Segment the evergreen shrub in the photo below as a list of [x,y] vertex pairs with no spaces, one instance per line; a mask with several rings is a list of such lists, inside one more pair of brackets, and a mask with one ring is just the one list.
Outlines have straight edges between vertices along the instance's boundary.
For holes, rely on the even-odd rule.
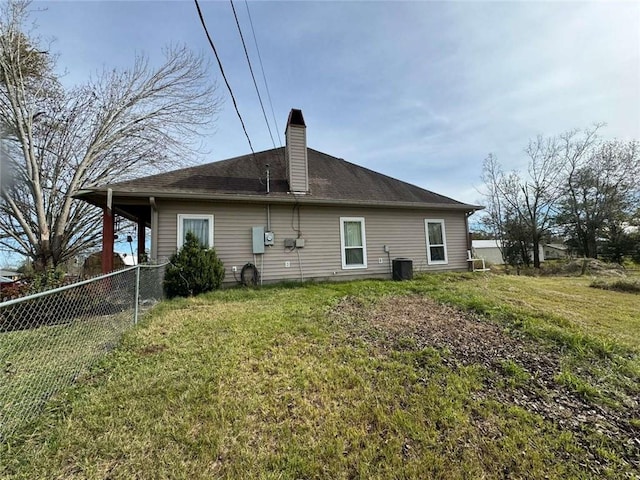
[[209,249],[204,246],[193,233],[188,232],[182,248],[170,258],[170,263],[167,267],[164,280],[164,286],[166,294],[169,298],[180,296],[189,296],[196,295],[217,289],[221,286],[225,273],[223,264],[218,257],[214,248]]

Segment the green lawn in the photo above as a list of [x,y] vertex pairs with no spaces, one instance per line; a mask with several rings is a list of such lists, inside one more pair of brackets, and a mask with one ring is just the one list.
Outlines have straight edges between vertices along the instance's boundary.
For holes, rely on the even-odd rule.
[[638,474],[640,451],[632,438],[640,438],[639,398],[640,301],[639,296],[589,288],[589,278],[539,278],[475,274],[427,275],[410,282],[370,281],[271,287],[258,290],[235,289],[160,304],[143,323],[124,336],[123,344],[72,388],[49,403],[44,415],[9,443],[0,447],[0,478],[190,478],[253,478],[276,479],[321,478],[631,478]]

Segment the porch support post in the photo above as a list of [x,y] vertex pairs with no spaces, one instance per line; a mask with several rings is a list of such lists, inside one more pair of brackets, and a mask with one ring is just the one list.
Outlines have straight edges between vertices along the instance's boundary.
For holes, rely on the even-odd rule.
[[112,210],[108,207],[103,207],[103,225],[102,248],[102,273],[109,273],[113,271],[114,241],[114,219]]
[[145,258],[145,247],[146,243],[145,232],[145,222],[144,218],[138,218],[137,227],[137,260],[138,264],[144,263]]
[[468,258],[467,263],[468,261],[468,271],[474,271],[474,264],[472,260],[473,256],[472,235],[469,228],[469,218],[475,211],[471,211],[469,212],[465,212],[465,230],[466,234]]

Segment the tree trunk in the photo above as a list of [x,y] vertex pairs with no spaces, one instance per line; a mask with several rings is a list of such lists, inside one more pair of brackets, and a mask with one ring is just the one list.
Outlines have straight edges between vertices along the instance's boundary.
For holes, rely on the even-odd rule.
[[55,265],[53,259],[53,252],[51,251],[50,244],[49,240],[45,240],[43,239],[39,246],[39,251],[35,254],[34,259],[34,268],[36,272],[41,273],[45,272],[50,269],[55,268]]
[[541,264],[539,250],[539,245],[540,243],[538,239],[534,238],[532,243],[533,247],[533,264],[534,268],[539,269]]
[[597,250],[597,242],[594,235],[594,237],[592,238],[588,238],[587,241],[587,249],[585,252],[585,256],[589,258],[592,258],[597,259],[598,255]]
[[579,241],[581,246],[582,254],[585,257],[590,257],[590,244],[588,239],[586,235],[582,234],[579,234]]

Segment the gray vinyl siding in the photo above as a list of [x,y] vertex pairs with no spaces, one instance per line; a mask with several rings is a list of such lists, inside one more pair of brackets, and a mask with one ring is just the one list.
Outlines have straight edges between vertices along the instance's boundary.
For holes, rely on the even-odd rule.
[[[267,225],[267,207],[263,205],[183,202],[166,203],[158,202],[158,217],[157,251],[159,260],[167,258],[177,250],[177,214],[211,214],[215,216],[214,245],[226,269],[226,282],[234,282],[234,276],[231,267],[236,266],[239,272],[247,262],[256,263],[264,282],[284,280],[315,279],[343,279],[363,277],[391,277],[389,259],[400,257],[412,259],[414,271],[467,270],[467,238],[464,213],[451,211],[300,206],[300,229],[306,246],[296,251],[286,251],[283,240],[297,237],[298,219],[291,206],[271,205],[271,229],[275,235],[275,246],[266,248],[264,256],[252,254],[251,227]],[[361,217],[365,218],[367,256],[367,269],[342,270],[340,232],[340,217]],[[428,265],[424,221],[426,219],[445,219],[448,265]],[[384,253],[384,245],[390,246],[390,254]],[[290,267],[285,267],[285,262],[290,262]]]
[[291,191],[298,192],[306,192],[309,190],[308,183],[308,163],[307,154],[306,135],[305,128],[289,126],[287,130],[287,158],[289,181]]

